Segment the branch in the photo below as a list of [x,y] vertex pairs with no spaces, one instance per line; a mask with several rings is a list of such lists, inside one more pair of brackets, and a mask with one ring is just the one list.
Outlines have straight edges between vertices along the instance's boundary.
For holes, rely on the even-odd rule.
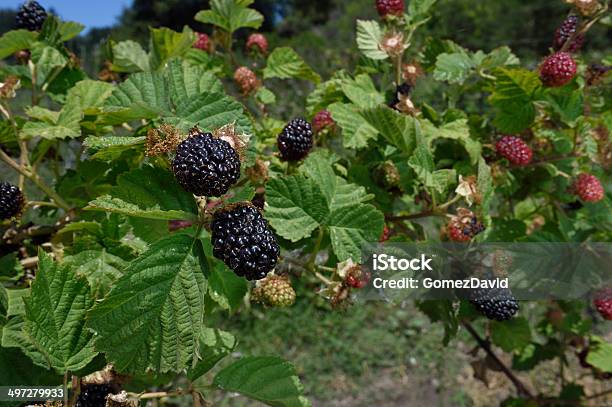
[[471,335],[475,339],[479,346],[485,350],[485,351],[491,358],[500,368],[503,372],[512,382],[518,390],[519,394],[527,396],[532,399],[534,399],[533,395],[526,387],[515,375],[499,358],[493,351],[490,346],[489,342],[480,337],[480,336],[469,322],[465,321],[462,321],[462,324]]

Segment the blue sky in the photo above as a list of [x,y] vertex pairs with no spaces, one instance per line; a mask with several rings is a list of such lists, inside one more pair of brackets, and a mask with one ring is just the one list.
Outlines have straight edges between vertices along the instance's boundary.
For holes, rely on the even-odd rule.
[[[84,24],[87,28],[108,26],[113,24],[124,8],[131,4],[131,0],[36,0],[47,9],[52,8],[58,13],[63,20],[67,20],[76,21]],[[23,0],[0,0],[0,8],[15,8],[22,4]]]

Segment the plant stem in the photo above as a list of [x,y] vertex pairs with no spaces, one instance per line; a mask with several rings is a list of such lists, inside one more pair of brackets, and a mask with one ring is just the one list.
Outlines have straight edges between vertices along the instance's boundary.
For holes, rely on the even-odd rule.
[[68,371],[66,371],[64,375],[63,382],[64,403],[64,405],[68,406],[68,398],[67,385],[68,375]]
[[46,193],[59,207],[67,212],[71,211],[71,207],[62,198],[35,173],[30,172],[28,169],[22,167],[18,164],[2,150],[0,148],[0,159],[6,163],[20,174],[29,179],[42,191]]
[[324,231],[323,227],[319,227],[318,235],[317,238],[314,249],[311,255],[307,265],[307,268],[312,271],[316,273],[314,269],[316,258],[317,255],[320,250],[320,249],[324,235]]
[[177,389],[176,391],[168,392],[161,392],[139,393],[141,394],[133,393],[128,393],[129,397],[134,397],[140,400],[147,399],[154,399],[167,397],[178,396],[185,394],[185,392],[181,389]]
[[493,351],[490,346],[489,342],[480,337],[480,336],[469,322],[465,321],[462,321],[462,324],[471,335],[476,341],[481,348],[483,348],[488,355],[500,368],[505,375],[510,379],[517,389],[519,393],[533,399],[534,397],[533,395],[519,379],[515,375],[499,358]]
[[444,216],[444,213],[432,210],[428,210],[410,215],[392,216],[385,216],[385,219],[392,222],[410,220],[428,217],[437,216]]

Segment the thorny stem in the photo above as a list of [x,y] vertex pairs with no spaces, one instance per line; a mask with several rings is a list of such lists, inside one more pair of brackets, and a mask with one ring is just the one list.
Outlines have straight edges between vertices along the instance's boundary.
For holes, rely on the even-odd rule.
[[71,211],[71,207],[62,198],[35,173],[29,171],[28,169],[24,168],[18,164],[2,150],[0,148],[0,159],[10,166],[20,174],[29,179],[42,191],[46,193],[59,207],[67,212]]
[[465,321],[462,321],[462,324],[471,335],[476,341],[481,348],[483,348],[488,355],[499,367],[506,376],[510,379],[517,389],[520,394],[527,396],[532,399],[535,397],[533,395],[526,387],[515,375],[499,358],[493,351],[490,346],[489,342],[482,338],[480,336],[469,322]]
[[154,399],[168,397],[184,395],[186,392],[179,388],[175,391],[169,392],[161,392],[139,393],[128,393],[128,396],[136,398],[140,400],[149,399]]
[[394,222],[398,222],[402,221],[411,220],[434,216],[443,217],[447,214],[446,210],[452,205],[456,203],[462,199],[462,195],[455,195],[452,199],[441,205],[428,210],[408,215],[392,216],[394,215],[386,215],[385,218],[387,221]]
[[510,168],[522,168],[540,165],[541,164],[563,160],[577,157],[579,155],[575,153],[573,153],[568,155],[545,158],[538,160],[533,161],[530,163],[526,165],[511,165]]

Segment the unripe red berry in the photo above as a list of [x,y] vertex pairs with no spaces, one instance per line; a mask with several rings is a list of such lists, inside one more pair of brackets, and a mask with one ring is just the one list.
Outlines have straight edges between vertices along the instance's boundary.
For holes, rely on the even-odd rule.
[[266,38],[263,34],[259,33],[253,33],[248,37],[247,41],[246,46],[248,50],[257,50],[263,54],[266,54],[268,50],[268,42]]
[[320,110],[314,117],[312,122],[312,126],[315,132],[318,133],[324,130],[332,128],[335,126],[335,122],[332,117],[331,113],[327,110]]
[[523,140],[518,137],[509,135],[501,138],[496,144],[496,151],[514,165],[523,166],[527,165],[532,161],[533,153],[531,149]]
[[197,32],[196,35],[197,36],[196,40],[193,45],[194,48],[202,50],[207,52],[211,52],[211,44],[212,46],[209,36],[206,34]]
[[404,0],[376,0],[376,8],[380,16],[384,18],[390,16],[401,16],[404,11]]
[[258,88],[258,81],[256,76],[254,72],[248,68],[243,66],[237,69],[234,74],[234,80],[240,89],[243,95],[249,95]]
[[597,292],[594,297],[594,304],[597,310],[604,319],[608,320],[612,320],[612,286],[611,288],[607,288]]
[[599,180],[594,176],[590,174],[582,173],[577,177],[572,186],[571,190],[577,195],[585,202],[598,202],[604,198],[604,189]]
[[558,52],[546,58],[540,67],[540,78],[543,84],[548,87],[558,87],[563,86],[570,82],[575,77],[577,70],[577,65],[569,52]]
[[[554,37],[553,48],[558,51],[562,48],[569,39],[576,33],[580,19],[575,15],[569,15],[566,19],[559,27],[556,31]],[[567,49],[570,52],[576,52],[580,50],[584,43],[584,35],[580,34],[575,37]]]

